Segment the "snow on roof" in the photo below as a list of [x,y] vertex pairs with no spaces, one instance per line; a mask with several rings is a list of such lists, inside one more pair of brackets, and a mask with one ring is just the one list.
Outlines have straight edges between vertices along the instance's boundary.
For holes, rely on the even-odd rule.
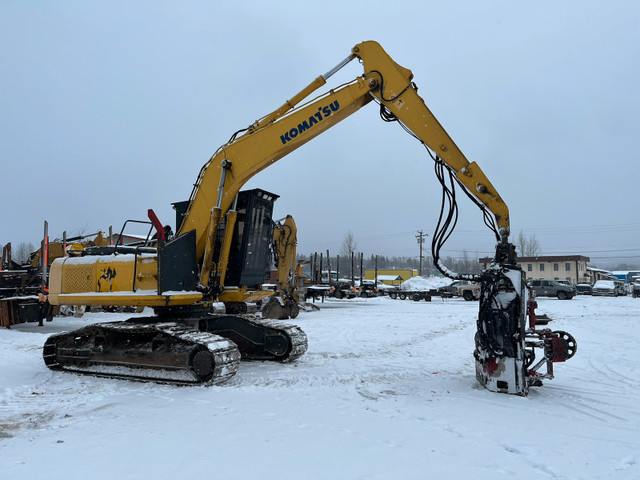
[[377,278],[378,280],[387,281],[393,281],[402,280],[402,277],[399,275],[378,275]]
[[436,289],[451,284],[453,280],[445,277],[430,277],[426,278],[418,276],[419,277],[414,277],[402,283],[400,287],[405,290],[414,291],[423,291],[432,289]]
[[599,272],[601,273],[610,274],[611,272],[606,270],[595,268],[596,267],[587,266],[587,271]]

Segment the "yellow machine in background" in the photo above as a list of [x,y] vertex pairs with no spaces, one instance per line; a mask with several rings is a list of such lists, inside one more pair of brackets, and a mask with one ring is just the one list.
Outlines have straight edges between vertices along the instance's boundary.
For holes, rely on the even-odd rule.
[[[46,246],[47,254],[47,265],[51,265],[55,259],[64,257],[68,255],[79,256],[85,248],[95,246],[103,247],[108,245],[109,238],[101,231],[95,234],[73,237],[66,240],[57,240],[48,242]],[[42,247],[29,255],[27,263],[33,267],[39,266],[42,253]]]
[[[449,218],[438,224],[444,228],[434,236],[433,256],[437,267],[449,276],[483,281],[483,296],[480,305],[476,359],[478,380],[492,390],[525,395],[534,375],[529,368],[533,343],[526,341],[525,317],[527,308],[524,274],[516,267],[514,246],[509,243],[509,209],[477,164],[468,161],[419,96],[412,72],[393,61],[378,43],[370,41],[355,45],[348,57],[274,111],[232,135],[203,166],[189,200],[181,203],[175,239],[164,239],[162,224],[150,212],[150,218],[158,233],[158,248],[143,247],[87,249],[82,257],[55,260],[51,270],[50,302],[62,304],[153,306],[157,315],[120,324],[101,324],[50,339],[44,348],[44,359],[49,367],[89,373],[185,383],[213,383],[226,379],[237,370],[237,357],[288,360],[299,357],[306,349],[306,337],[300,330],[273,323],[267,325],[241,315],[212,315],[208,309],[215,300],[230,304],[256,301],[257,280],[265,266],[263,256],[271,239],[271,216],[275,195],[264,191],[240,192],[241,187],[253,176],[373,101],[384,121],[397,123],[426,147],[436,166],[436,173],[446,192],[458,185],[479,206],[497,241],[495,266],[480,278],[451,272],[440,262],[439,252],[456,209],[452,205]],[[354,59],[361,61],[365,72],[350,82],[308,100],[335,72]],[[561,358],[547,349],[544,358]]]
[[[31,253],[24,262],[19,263],[12,261],[12,247],[10,242],[3,247],[2,258],[0,265],[0,326],[6,326],[27,322],[38,322],[42,325],[44,319],[51,320],[56,314],[79,313],[83,310],[72,307],[61,308],[53,305],[46,301],[48,286],[47,268],[55,259],[74,254],[78,255],[85,247],[99,245],[107,245],[107,239],[101,232],[97,234],[80,236],[68,239],[49,241],[48,234],[48,225],[45,220],[45,234],[39,249]],[[97,235],[91,240],[92,235]]]
[[272,251],[277,272],[276,295],[270,298],[262,311],[264,317],[281,319],[298,317],[300,295],[295,277],[301,273],[296,264],[297,240],[297,228],[292,215],[287,215],[283,220],[274,223],[272,237]]
[[47,236],[42,240],[40,249],[30,253],[26,261],[19,264],[12,260],[12,247],[10,242],[3,247],[2,258],[0,269],[3,273],[0,276],[0,298],[4,296],[31,295],[46,292],[47,284],[46,269],[43,269],[43,257],[45,266],[50,266],[56,259],[65,257],[69,255],[80,255],[84,248],[94,246],[107,246],[108,240],[101,231],[96,234],[74,237],[67,240],[59,240],[49,241]]

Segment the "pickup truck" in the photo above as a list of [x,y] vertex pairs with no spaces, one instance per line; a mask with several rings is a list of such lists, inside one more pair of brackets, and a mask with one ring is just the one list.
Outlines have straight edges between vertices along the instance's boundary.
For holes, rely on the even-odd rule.
[[462,296],[466,301],[477,300],[480,296],[480,285],[469,281],[462,280],[458,280],[447,286],[438,288],[438,292],[444,297],[449,296]]

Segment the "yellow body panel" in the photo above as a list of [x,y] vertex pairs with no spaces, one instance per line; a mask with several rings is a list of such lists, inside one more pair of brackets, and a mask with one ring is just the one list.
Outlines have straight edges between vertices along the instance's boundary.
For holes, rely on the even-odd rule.
[[130,306],[160,306],[192,304],[202,299],[202,294],[198,292],[157,292],[157,257],[151,254],[133,255],[115,255],[59,258],[52,264],[50,273],[49,300],[52,305],[107,305]]
[[140,290],[136,292],[125,292],[74,294],[63,294],[49,295],[49,302],[53,305],[79,305],[102,306],[146,306],[153,307],[186,305],[190,305],[202,300],[202,294],[198,292],[177,292],[159,295],[154,291]]
[[274,296],[274,291],[270,290],[250,290],[246,287],[236,288],[232,288],[226,287],[218,296],[218,300],[222,302],[236,302],[255,303],[269,297]]

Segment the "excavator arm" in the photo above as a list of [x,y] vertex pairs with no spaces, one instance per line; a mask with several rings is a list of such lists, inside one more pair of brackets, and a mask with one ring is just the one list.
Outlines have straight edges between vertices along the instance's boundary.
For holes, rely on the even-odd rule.
[[276,259],[277,275],[277,289],[292,297],[295,286],[294,280],[296,263],[297,229],[294,219],[291,215],[287,215],[284,219],[275,223],[272,234],[272,252]]
[[372,89],[371,93],[380,105],[384,107],[406,126],[417,138],[443,160],[469,192],[473,195],[493,213],[502,236],[506,239],[510,233],[508,208],[479,166],[474,162],[470,163],[417,93],[418,89],[412,81],[413,75],[411,71],[395,63],[386,53],[378,43],[369,41],[355,46],[351,52],[363,62],[366,78]]

